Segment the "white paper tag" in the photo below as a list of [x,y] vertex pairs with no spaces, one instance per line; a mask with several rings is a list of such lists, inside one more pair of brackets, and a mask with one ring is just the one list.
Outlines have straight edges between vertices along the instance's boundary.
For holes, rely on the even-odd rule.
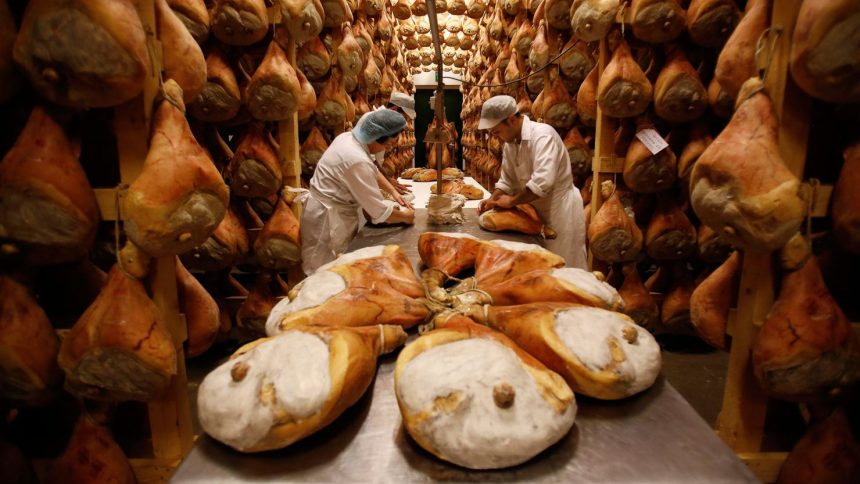
[[655,155],[667,147],[668,147],[668,143],[653,129],[648,128],[637,132],[635,136],[646,146],[653,155]]

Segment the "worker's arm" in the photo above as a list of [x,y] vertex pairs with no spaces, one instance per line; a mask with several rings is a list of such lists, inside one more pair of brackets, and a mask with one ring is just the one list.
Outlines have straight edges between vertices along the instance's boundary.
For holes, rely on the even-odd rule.
[[481,212],[494,208],[500,208],[505,209],[514,207],[518,205],[532,202],[542,197],[535,195],[528,187],[521,192],[515,195],[510,195],[503,193],[497,197],[491,198],[481,203]]
[[377,168],[376,175],[377,182],[380,188],[391,194],[395,201],[399,204],[410,209],[414,209],[410,202],[406,201],[401,195],[399,190],[397,190],[381,172]]

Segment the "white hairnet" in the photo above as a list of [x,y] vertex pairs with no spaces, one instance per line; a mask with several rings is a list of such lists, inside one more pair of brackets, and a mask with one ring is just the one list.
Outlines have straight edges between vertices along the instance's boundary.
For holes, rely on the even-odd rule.
[[478,129],[488,129],[492,128],[511,115],[517,112],[517,103],[515,99],[508,95],[498,95],[489,99],[483,104]]
[[397,134],[405,128],[406,124],[405,118],[400,113],[387,109],[380,109],[368,113],[360,118],[357,124],[352,130],[353,135],[360,143],[365,144],[375,141],[380,138]]
[[415,119],[416,115],[415,106],[415,102],[413,96],[400,92],[396,92],[396,91],[391,94],[389,102],[403,109],[406,114],[412,119]]

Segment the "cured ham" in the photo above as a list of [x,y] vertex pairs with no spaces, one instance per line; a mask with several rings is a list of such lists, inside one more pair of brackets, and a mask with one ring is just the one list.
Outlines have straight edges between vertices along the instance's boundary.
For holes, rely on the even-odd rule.
[[599,77],[597,92],[597,102],[603,110],[606,115],[620,118],[633,117],[642,114],[652,101],[653,91],[652,85],[632,56],[629,48],[626,42],[622,41],[616,48],[609,63],[604,71]]
[[857,58],[860,41],[856,33],[860,24],[860,5],[851,0],[805,0],[799,10],[792,40],[790,66],[792,77],[807,94],[826,101],[836,103],[850,103],[860,101],[860,62]]
[[623,205],[618,191],[614,191],[610,197],[603,203],[588,225],[587,233],[589,248],[595,257],[606,262],[619,262],[636,260],[642,248],[643,240],[643,234]]
[[62,375],[56,361],[59,342],[47,316],[28,289],[10,277],[0,275],[0,332],[3,336],[0,340],[0,390],[2,390],[2,400],[32,405],[47,402],[60,384]]
[[285,192],[279,198],[274,212],[254,241],[254,252],[261,266],[273,270],[286,270],[301,260],[301,242],[299,221],[289,204],[294,199],[294,194],[290,192]]
[[433,232],[425,232],[418,238],[418,253],[425,266],[443,271],[445,275],[455,276],[464,270],[474,266],[479,249],[483,242],[475,237],[468,234]]
[[252,115],[257,119],[268,121],[276,121],[286,119],[297,111],[302,94],[301,85],[294,69],[288,60],[286,54],[274,40],[269,45],[265,57],[249,82],[246,90],[247,106]]
[[64,451],[51,465],[45,483],[61,483],[80,484],[96,482],[123,484],[135,484],[136,480],[129,461],[118,444],[114,440],[109,430],[104,425],[97,423],[90,415],[84,414],[79,417],[71,437]]
[[182,261],[188,268],[206,271],[218,271],[238,264],[247,255],[250,245],[247,231],[241,219],[233,207],[228,207],[226,214],[213,233],[201,244],[192,248],[181,256]]
[[270,143],[263,123],[251,123],[243,136],[239,145],[227,168],[230,179],[231,193],[244,197],[257,197],[264,198],[274,194],[282,185],[282,175],[280,162],[274,148]]
[[265,335],[265,324],[268,317],[277,301],[270,288],[273,277],[272,272],[264,270],[259,273],[256,279],[252,290],[243,292],[245,299],[236,314],[236,319],[239,326],[246,329],[255,334],[260,335]]
[[690,176],[693,167],[707,147],[713,142],[713,138],[709,134],[707,126],[703,122],[693,126],[687,143],[684,147],[678,158],[677,169],[677,178],[682,181],[682,186],[688,188]]
[[229,45],[245,46],[253,44],[263,39],[268,31],[268,16],[264,0],[216,0],[210,11],[211,27],[214,36],[220,41]]
[[[699,78],[698,74],[679,47],[670,50],[666,62],[657,79],[654,90],[654,108],[657,115],[663,119],[675,123],[682,123],[689,122],[698,118],[703,114],[708,105],[708,97],[706,89]],[[670,3],[677,5],[674,0],[670,0]]]
[[147,73],[151,68],[145,32],[132,0],[35,0],[28,2],[13,49],[13,57],[38,92],[51,102],[79,109],[115,106],[136,97],[142,90]]
[[188,31],[201,46],[205,44],[209,36],[210,24],[209,12],[203,0],[166,0],[169,6],[186,27]]
[[645,245],[648,255],[655,260],[680,260],[689,258],[694,254],[697,248],[697,236],[695,228],[674,200],[666,196],[658,196],[657,208],[650,218],[645,236]]
[[296,59],[298,69],[302,71],[309,80],[316,81],[321,80],[325,75],[329,73],[331,66],[331,56],[322,41],[317,36],[302,45],[297,52]]
[[599,40],[606,36],[615,21],[616,16],[620,6],[619,0],[573,0],[571,5],[570,16],[571,27],[574,36],[587,42]]
[[798,484],[810,482],[833,483],[857,482],[860,478],[860,445],[853,435],[851,422],[846,416],[844,410],[838,409],[822,421],[812,424],[790,452],[783,464],[776,482],[783,484]]
[[342,83],[342,77],[339,71],[333,70],[331,75],[323,90],[317,100],[316,106],[314,110],[316,122],[322,127],[334,132],[342,132],[345,128],[347,122],[351,122],[355,117],[355,109],[354,105],[344,90]]
[[595,126],[597,115],[597,99],[598,77],[598,70],[596,64],[581,84],[576,97],[577,112],[580,120],[585,126]]
[[479,246],[475,262],[475,276],[478,284],[492,285],[528,272],[543,269],[551,269],[564,267],[564,259],[558,255],[537,245],[501,240],[485,241]]
[[345,254],[320,268],[291,290],[288,296],[274,307],[266,323],[267,334],[272,335],[307,324],[347,326],[361,326],[383,324],[393,324],[408,328],[427,320],[433,314],[423,299],[424,289],[405,254],[398,245],[369,247]]
[[812,256],[801,269],[787,274],[783,277],[781,290],[757,336],[752,349],[752,361],[755,374],[765,391],[774,396],[786,399],[814,399],[836,389],[853,385],[860,381],[860,343],[845,315],[833,299],[823,280],[817,259]]
[[706,225],[703,224],[698,227],[697,234],[697,243],[699,256],[705,263],[722,263],[733,250],[732,246],[724,241],[715,231]]
[[568,153],[571,164],[571,170],[574,177],[583,177],[589,175],[592,170],[592,154],[587,141],[583,138],[578,129],[574,126],[568,132],[563,141]]
[[633,0],[631,3],[632,29],[634,37],[649,43],[662,43],[670,41],[678,37],[686,29],[686,18],[685,13],[678,0]]
[[141,173],[131,185],[123,201],[123,213],[126,217],[125,230],[130,240],[152,256],[160,256],[181,254],[206,241],[224,217],[229,197],[229,190],[206,152],[196,141],[185,117],[181,89],[174,81],[169,80],[164,84],[163,99],[155,110],[149,150]]
[[491,231],[513,231],[523,233],[529,235],[540,235],[545,238],[554,239],[556,235],[555,230],[542,222],[534,207],[528,204],[522,204],[510,209],[493,209],[482,213],[479,217],[479,226],[483,229]]
[[324,11],[323,26],[329,28],[337,27],[346,22],[350,22],[354,21],[353,10],[345,0],[320,0]]
[[681,267],[675,266],[673,273],[673,279],[672,284],[665,296],[661,308],[661,323],[662,329],[670,333],[683,334],[689,334],[691,331],[690,312],[690,299],[695,287],[691,276],[687,270]]
[[566,129],[571,128],[576,119],[576,103],[571,97],[563,83],[560,75],[556,75],[548,87],[544,89],[544,99],[543,118],[546,123],[558,129]]
[[478,321],[504,333],[531,355],[564,378],[574,391],[591,397],[608,400],[622,399],[645,390],[654,383],[661,370],[661,359],[659,346],[648,331],[638,326],[624,314],[603,309],[567,303],[549,303],[545,302],[513,306],[472,307],[468,313]]
[[[442,193],[460,194],[464,196],[469,200],[480,200],[484,198],[484,191],[479,187],[465,183],[461,180],[445,180],[442,185]],[[437,193],[436,184],[430,186],[430,193]]]
[[737,99],[742,86],[750,77],[757,77],[758,73],[755,55],[758,41],[764,31],[769,25],[769,16],[771,8],[771,0],[751,0],[743,17],[721,51],[717,63],[714,76],[724,92],[733,99]]
[[28,264],[41,265],[68,261],[85,255],[94,241],[99,218],[99,209],[86,175],[79,162],[80,146],[68,138],[63,129],[43,107],[37,105],[32,111],[26,125],[13,146],[0,163],[0,237],[5,255],[21,253]]
[[[557,61],[562,74],[574,84],[578,86],[583,82],[595,66],[596,62],[587,45],[572,36],[568,42],[561,50],[567,52]],[[593,90],[596,88],[597,81],[595,77]],[[533,66],[534,69],[541,66]]]
[[187,103],[194,101],[202,91],[207,81],[206,61],[200,46],[194,39],[180,19],[168,5],[167,0],[155,0],[155,7],[159,39],[167,48],[163,49],[163,70],[166,78],[175,80],[183,90],[183,100]]
[[328,147],[328,145],[319,127],[315,126],[300,147],[300,155],[303,174],[310,176],[315,169],[317,163],[322,155]]
[[700,283],[692,293],[690,301],[690,314],[691,322],[696,331],[705,342],[718,349],[724,350],[728,347],[726,329],[728,325],[729,313],[734,297],[738,292],[742,260],[740,253],[736,251],[719,267]]
[[319,0],[284,0],[279,2],[284,18],[284,23],[291,36],[299,45],[318,36],[323,27],[323,21],[325,14],[323,7]]
[[325,427],[361,398],[375,377],[377,358],[382,354],[389,353],[404,343],[407,335],[399,326],[379,325],[371,327],[346,328],[342,327],[301,327],[247,344],[234,353],[229,360],[208,374],[199,387],[197,402],[201,425],[207,434],[241,452],[257,452],[287,447]]
[[659,320],[659,309],[656,302],[647,288],[643,284],[635,264],[625,264],[623,270],[625,276],[622,285],[617,291],[623,301],[624,311],[637,325],[652,331],[656,326]]
[[57,361],[66,374],[65,388],[74,394],[85,398],[116,401],[131,400],[149,400],[160,396],[177,372],[177,356],[175,346],[162,315],[140,282],[128,276],[116,264],[109,273],[107,283],[97,298],[63,339]]
[[569,302],[616,311],[623,309],[623,302],[615,289],[610,285],[600,280],[592,273],[579,268],[563,267],[564,268],[540,269],[509,277],[494,283],[479,282],[477,288],[485,292],[492,297],[491,303],[497,305],[512,305],[536,302]]
[[[653,193],[669,189],[674,185],[677,174],[677,158],[669,145],[655,154],[636,136],[631,142],[626,152],[623,169],[623,177],[625,185],[633,191],[641,193]],[[649,120],[643,117],[637,120],[637,131],[654,128]]]
[[566,435],[573,424],[576,413],[575,397],[570,388],[559,375],[547,368],[503,334],[481,326],[462,316],[454,315],[446,320],[444,327],[423,335],[400,352],[395,369],[395,393],[406,430],[420,446],[442,459],[470,469],[488,469],[509,467],[527,461]]
[[216,47],[210,50],[206,59],[207,81],[200,94],[194,102],[189,104],[189,113],[196,119],[206,122],[221,122],[230,120],[236,116],[241,106],[242,98],[237,80],[222,51]]
[[845,249],[854,254],[860,254],[860,195],[856,188],[860,182],[860,141],[844,149],[844,161],[835,190],[832,210],[833,226],[837,242]]
[[757,89],[762,85],[759,79],[751,79],[744,87],[740,97],[741,103],[728,125],[701,155],[691,174],[690,191],[692,207],[699,219],[713,229],[726,241],[739,247],[772,250],[780,249],[797,231],[805,215],[806,205],[798,195],[800,184],[798,179],[788,170],[780,156],[777,140],[777,122],[770,99],[765,93]]
[[178,302],[180,312],[184,314],[187,330],[187,338],[185,356],[190,357],[200,356],[210,348],[219,334],[221,323],[220,311],[216,302],[199,281],[187,271],[177,257],[175,267],[177,280]]
[[0,0],[0,105],[11,99],[12,99],[17,92],[20,83],[18,78],[18,74],[14,63],[12,54],[14,41],[17,35],[17,27],[13,15],[7,4],[6,0]]
[[733,31],[741,16],[735,0],[691,0],[687,12],[687,29],[692,40],[703,47],[717,48],[722,47]]

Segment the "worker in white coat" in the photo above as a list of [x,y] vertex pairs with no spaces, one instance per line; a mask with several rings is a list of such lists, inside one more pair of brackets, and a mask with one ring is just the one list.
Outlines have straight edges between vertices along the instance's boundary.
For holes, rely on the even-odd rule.
[[302,251],[302,268],[307,275],[343,253],[360,228],[363,210],[367,217],[375,224],[413,223],[414,213],[412,209],[384,199],[377,182],[377,170],[371,155],[392,145],[397,135],[406,126],[403,115],[390,110],[379,110],[371,113],[360,120],[352,130],[337,136],[320,158],[310,183],[309,197],[306,202],[301,221]]
[[547,249],[562,256],[568,266],[587,269],[583,203],[579,191],[574,187],[568,153],[560,136],[551,126],[531,120],[517,111],[515,98],[505,95],[493,96],[483,104],[478,129],[485,129],[505,142],[503,149],[501,175],[490,198],[481,202],[479,213],[495,208],[510,208],[520,204],[532,203],[544,223],[556,230],[557,238],[545,240]]
[[[389,109],[402,114],[414,120],[416,116],[414,97],[405,93],[394,91],[391,95],[388,103],[384,106],[379,106],[374,110],[385,109]],[[410,185],[405,185],[398,182],[396,178],[387,178],[380,172],[377,176],[377,181],[382,189],[392,194],[397,201],[397,195],[402,195],[411,192]],[[378,168],[383,166],[385,151],[374,153],[373,156]],[[413,207],[406,202],[409,209]],[[365,113],[362,118],[368,115],[370,113]]]

